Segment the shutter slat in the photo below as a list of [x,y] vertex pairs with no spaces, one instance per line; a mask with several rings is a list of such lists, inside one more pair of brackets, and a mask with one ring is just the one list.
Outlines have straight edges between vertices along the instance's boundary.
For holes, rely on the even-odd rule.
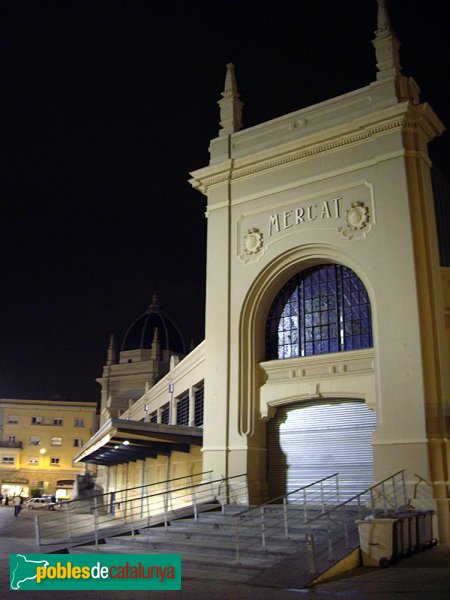
[[272,498],[286,493],[336,472],[340,472],[339,481],[342,497],[348,497],[370,486],[373,481],[373,463],[372,436],[376,426],[376,415],[362,402],[341,401],[315,402],[290,405],[278,409],[276,415],[268,424],[267,436],[268,456],[267,460],[269,493]]

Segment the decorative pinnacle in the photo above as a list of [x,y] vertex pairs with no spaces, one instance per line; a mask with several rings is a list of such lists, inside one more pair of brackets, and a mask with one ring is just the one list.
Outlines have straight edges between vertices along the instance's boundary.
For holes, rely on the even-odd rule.
[[219,136],[224,136],[239,131],[242,127],[242,110],[243,104],[237,89],[237,85],[233,63],[227,63],[227,71],[225,79],[224,91],[222,93],[222,99],[218,101],[220,108],[220,122],[221,128],[219,131]]
[[373,42],[376,54],[378,74],[377,72],[377,79],[380,80],[392,77],[397,77],[402,75],[399,53],[400,44],[392,27],[388,13],[385,0],[377,0],[378,4],[377,23],[378,30],[375,33],[376,36]]
[[377,25],[378,29],[377,30],[377,35],[386,32],[392,32],[392,29],[390,20],[389,15],[387,11],[386,4],[385,0],[377,0],[378,4]]
[[109,365],[114,364],[115,360],[115,345],[114,334],[111,334],[110,339],[110,341],[107,354],[107,364]]
[[158,301],[158,296],[156,291],[154,291],[152,297],[152,301],[148,309],[147,310],[148,313],[151,313],[158,312],[159,308]]
[[153,338],[151,346],[151,351],[150,355],[152,359],[159,359],[160,348],[159,335],[159,331],[157,327],[155,327],[154,332]]
[[233,63],[229,63],[225,66],[227,67],[227,71],[225,79],[224,92],[222,92],[222,96],[225,97],[235,96],[239,96],[237,89],[237,85],[235,73],[235,68]]

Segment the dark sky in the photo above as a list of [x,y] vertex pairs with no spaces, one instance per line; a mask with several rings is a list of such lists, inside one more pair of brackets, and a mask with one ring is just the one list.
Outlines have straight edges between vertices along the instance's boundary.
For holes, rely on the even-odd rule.
[[[369,84],[376,74],[372,41],[376,24],[376,0],[207,1],[166,2],[101,0],[2,1],[0,5],[1,95],[2,115],[0,397],[44,399],[56,394],[75,400],[98,400],[100,390],[94,379],[102,373],[110,333],[115,332],[119,344],[126,329],[149,305],[153,288],[158,287],[162,308],[178,323],[188,343],[192,337],[198,344],[203,338],[205,270],[205,198],[188,185],[189,172],[207,165],[209,140],[217,136],[219,117],[217,103],[223,88],[226,62],[234,61],[244,109],[244,126],[250,126]],[[450,3],[446,0],[390,0],[391,20],[400,40],[403,74],[413,75],[437,114],[450,127]],[[450,142],[448,133],[432,144],[431,156],[450,178]]]

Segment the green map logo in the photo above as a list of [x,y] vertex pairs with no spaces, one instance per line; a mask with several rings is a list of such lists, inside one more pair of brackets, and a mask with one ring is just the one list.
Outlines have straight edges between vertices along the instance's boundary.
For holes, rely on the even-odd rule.
[[30,590],[181,590],[181,554],[126,554],[92,555],[82,554],[78,555],[38,554],[32,555],[10,554],[10,589],[15,591]]

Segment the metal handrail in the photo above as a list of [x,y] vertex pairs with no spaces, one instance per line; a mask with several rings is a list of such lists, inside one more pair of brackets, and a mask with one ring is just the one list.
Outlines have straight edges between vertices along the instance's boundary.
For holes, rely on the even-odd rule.
[[295,490],[284,495],[279,496],[268,500],[257,507],[251,507],[245,511],[238,514],[240,518],[247,513],[258,510],[262,507],[271,504],[278,503],[279,500],[283,501],[283,499],[293,495],[308,488],[312,487],[318,484],[334,477],[338,477],[339,473],[335,473],[314,482],[305,485],[300,487]]
[[23,445],[22,441],[11,442],[11,441],[4,440],[0,440],[0,446],[1,448],[5,448],[22,449]]
[[224,498],[222,488],[225,480],[227,487],[232,487],[234,496],[239,502],[248,505],[247,475],[240,475],[225,479],[194,482],[201,474],[195,474],[184,477],[188,485],[177,487],[170,486],[172,481],[179,481],[182,477],[175,478],[166,482],[158,482],[158,485],[169,483],[164,490],[132,497],[127,497],[105,503],[101,495],[92,497],[93,505],[85,507],[84,513],[78,513],[67,506],[50,514],[35,515],[35,528],[37,545],[43,545],[57,541],[74,544],[91,540],[97,545],[102,537],[128,532],[134,537],[134,530],[161,523],[167,528],[169,522],[177,518],[194,514],[196,520],[201,510],[209,510],[212,504],[223,506]]
[[[339,498],[339,491],[338,472],[316,481],[305,485],[284,495],[271,499],[260,505],[242,512],[236,515],[235,538],[235,548],[236,562],[240,563],[240,553],[243,548],[256,545],[259,541],[264,551],[267,546],[267,539],[275,532],[280,536],[280,524],[278,514],[272,522],[266,515],[265,508],[281,502],[283,511],[283,532],[282,537],[289,539],[289,526],[288,507],[289,501],[301,494],[301,503],[291,503],[298,514],[298,508],[302,508],[303,519],[306,523],[308,516],[308,512],[320,510],[324,513],[330,499],[330,495],[325,485],[332,482],[334,483],[332,494],[333,501]],[[246,540],[242,539],[242,535],[247,535]]]
[[[317,572],[317,562],[318,546],[322,552],[326,549],[328,562],[332,562],[335,558],[335,544],[344,542],[346,551],[350,550],[352,546],[357,547],[358,543],[350,541],[356,539],[357,525],[354,516],[349,522],[348,513],[352,514],[356,508],[359,520],[378,510],[387,517],[391,511],[407,505],[407,497],[404,470],[400,470],[391,476],[377,483],[349,499],[328,510],[324,513],[311,518],[305,524],[305,542],[309,572],[312,574]],[[324,529],[326,533],[324,540],[322,534],[321,544],[317,544],[317,539],[321,534],[315,535],[313,528],[320,532],[320,527],[316,526],[325,520]],[[340,522],[332,518],[340,512],[343,517]],[[396,480],[400,477],[401,491],[398,490]],[[364,505],[364,498],[368,499],[369,506]],[[376,503],[381,500],[382,506],[377,508]]]
[[[140,486],[135,486],[127,488],[122,488],[113,493],[119,494],[120,493],[127,493],[132,491],[141,489],[149,487],[159,486],[164,484],[171,483],[178,480],[185,479],[192,477],[197,477],[206,475],[210,475],[213,471],[209,470],[187,476],[183,476],[142,485]],[[78,498],[70,500],[66,500],[59,502],[62,504],[70,504],[79,502],[87,500],[96,497],[97,499],[105,496],[109,496],[112,492],[106,492],[101,494],[97,493],[93,493],[85,498]]]
[[[236,562],[240,563],[240,553],[245,547],[252,546],[258,541],[259,547],[266,551],[269,543],[281,537],[287,539],[302,536],[305,543],[311,572],[315,572],[317,550],[320,546],[315,538],[314,527],[319,531],[328,553],[328,557],[331,561],[334,555],[333,537],[337,534],[338,538],[344,541],[346,547],[350,547],[355,533],[356,525],[350,518],[356,510],[358,518],[362,518],[371,512],[376,511],[377,505],[381,502],[381,510],[385,515],[392,509],[407,504],[404,469],[373,485],[343,502],[339,502],[339,493],[336,494],[334,503],[325,504],[323,485],[326,480],[336,477],[336,485],[338,489],[338,473],[305,486],[305,495],[301,504],[291,505],[293,518],[288,524],[287,495],[269,501],[260,506],[238,514],[235,531],[235,550]],[[265,513],[266,507],[281,499],[283,500],[283,520],[279,514],[275,515],[271,524]],[[317,488],[319,485],[321,502],[316,505],[306,503],[312,499],[307,497],[306,488]],[[242,518],[246,524],[251,520],[245,516],[249,513],[253,514],[252,525],[243,528],[241,524]],[[340,527],[336,531],[335,515],[341,515]],[[301,529],[301,534],[291,535],[293,526]],[[364,506],[364,498],[367,498],[370,508]],[[399,476],[401,489],[397,489]],[[312,511],[320,514],[311,515]],[[295,491],[302,492],[304,488]],[[298,517],[303,514],[303,519]],[[246,539],[241,538],[246,534]]]
[[[336,505],[332,508],[322,514],[312,518],[308,520],[308,523],[311,523],[316,520],[329,513],[331,513],[337,510],[343,506],[352,503],[358,503],[358,499],[367,494],[379,486],[384,484],[390,481],[395,479],[399,475],[404,475],[404,470],[401,470],[389,477],[377,483],[343,502]],[[395,508],[401,505],[391,502],[391,508]],[[405,501],[404,504],[406,505],[407,501],[406,494],[405,492],[404,497]],[[383,508],[384,512],[387,512],[387,508]],[[385,497],[385,494],[382,495]]]
[[418,480],[414,485],[413,499],[418,499],[417,493],[419,486],[423,483],[427,485],[430,489],[431,495],[432,498],[432,494],[433,486],[432,482],[425,478],[415,473],[414,475]]

